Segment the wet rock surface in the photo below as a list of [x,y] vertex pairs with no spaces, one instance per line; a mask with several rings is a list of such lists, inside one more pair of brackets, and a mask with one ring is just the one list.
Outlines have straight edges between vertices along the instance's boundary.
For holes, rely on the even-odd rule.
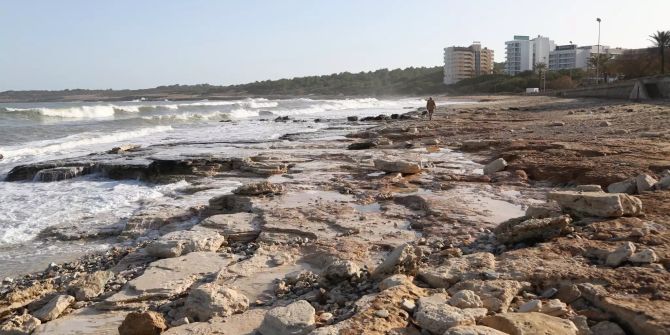
[[[516,97],[440,109],[429,123],[415,110],[402,115],[373,117],[362,123],[340,120],[351,127],[340,141],[322,140],[316,135],[294,134],[272,143],[183,144],[166,147],[129,147],[95,155],[17,167],[8,174],[7,180],[36,182],[41,179],[77,177],[95,173],[114,179],[136,179],[158,183],[186,180],[189,184],[173,205],[141,211],[111,229],[55,228],[48,238],[81,240],[119,236],[119,246],[66,263],[53,264],[41,272],[4,280],[0,285],[0,330],[22,334],[384,334],[667,334],[670,327],[670,232],[668,179],[670,167],[668,137],[645,137],[640,134],[664,132],[654,126],[670,118],[669,106],[610,104],[600,101]],[[608,127],[601,127],[598,117],[607,114]],[[197,146],[199,154],[183,154]],[[498,166],[485,169],[485,164],[496,161]]]

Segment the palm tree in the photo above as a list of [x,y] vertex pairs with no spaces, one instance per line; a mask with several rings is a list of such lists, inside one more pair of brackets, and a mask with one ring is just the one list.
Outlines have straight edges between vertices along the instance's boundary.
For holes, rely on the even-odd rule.
[[589,67],[594,69],[598,73],[603,74],[607,74],[608,70],[610,66],[609,66],[614,56],[604,53],[599,54],[593,54],[588,60]]
[[661,74],[665,74],[665,48],[670,47],[670,31],[657,31],[654,35],[650,35],[651,40],[654,44],[654,46],[658,48],[661,56]]

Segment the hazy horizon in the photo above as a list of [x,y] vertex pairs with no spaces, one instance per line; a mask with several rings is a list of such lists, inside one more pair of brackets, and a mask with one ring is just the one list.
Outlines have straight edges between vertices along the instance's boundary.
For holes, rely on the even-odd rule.
[[135,89],[177,84],[189,85],[196,84],[228,85],[284,78],[370,70],[442,65],[443,48],[454,45],[467,46],[475,40],[494,50],[496,61],[504,61],[504,43],[515,35],[548,36],[558,44],[596,45],[597,41],[597,17],[603,18],[601,44],[615,47],[640,48],[652,46],[647,36],[658,30],[669,30],[670,1],[647,0],[644,5],[621,0],[584,2],[573,0],[563,1],[559,7],[548,10],[529,0],[501,2],[490,0],[473,1],[469,3],[433,0],[409,3],[401,1],[343,1],[328,3],[295,0],[278,2],[256,0],[243,2],[199,0],[192,1],[156,0],[138,2],[126,0],[105,3],[76,0],[64,2],[3,0],[0,4],[0,39],[5,47],[0,57],[0,90]]

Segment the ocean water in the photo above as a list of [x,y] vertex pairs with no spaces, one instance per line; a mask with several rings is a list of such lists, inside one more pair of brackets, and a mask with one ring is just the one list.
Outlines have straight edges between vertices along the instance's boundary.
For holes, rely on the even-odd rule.
[[[239,142],[275,140],[288,133],[321,131],[329,125],[325,122],[313,122],[314,118],[342,119],[352,114],[361,117],[381,114],[402,113],[425,104],[422,99],[397,99],[393,100],[361,99],[321,100],[300,98],[283,100],[247,99],[228,101],[170,101],[158,102],[138,101],[107,103],[34,103],[0,104],[0,154],[4,156],[0,161],[0,180],[4,180],[6,173],[17,165],[70,157],[75,157],[108,150],[116,146],[129,143],[144,145],[185,143],[194,142]],[[22,257],[30,258],[32,248],[35,255],[48,254],[59,260],[58,253],[68,254],[75,250],[86,250],[85,243],[71,244],[72,250],[63,250],[69,246],[44,245],[38,234],[50,226],[75,223],[82,226],[103,222],[113,223],[126,218],[146,206],[173,202],[181,197],[179,189],[187,186],[185,181],[168,185],[155,185],[132,181],[114,181],[95,176],[88,176],[52,183],[0,181],[0,268],[16,261],[19,249]],[[278,116],[288,116],[309,122],[267,122]],[[99,244],[90,248],[100,248]],[[43,262],[50,259],[42,257]]]

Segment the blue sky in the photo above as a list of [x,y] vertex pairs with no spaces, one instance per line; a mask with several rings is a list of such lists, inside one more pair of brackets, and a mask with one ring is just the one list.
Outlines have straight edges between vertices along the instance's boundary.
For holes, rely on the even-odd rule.
[[413,66],[433,66],[442,64],[442,48],[453,45],[468,45],[475,40],[494,50],[498,61],[504,60],[504,43],[516,34],[549,36],[558,43],[596,44],[597,32],[596,17],[602,17],[602,44],[632,48],[649,47],[648,35],[659,29],[670,30],[670,0],[564,0],[556,2],[480,0],[461,1],[441,0],[346,0],[336,1],[314,0],[100,0],[0,0],[0,90],[87,88],[140,88],[174,84],[230,84],[298,76]]

